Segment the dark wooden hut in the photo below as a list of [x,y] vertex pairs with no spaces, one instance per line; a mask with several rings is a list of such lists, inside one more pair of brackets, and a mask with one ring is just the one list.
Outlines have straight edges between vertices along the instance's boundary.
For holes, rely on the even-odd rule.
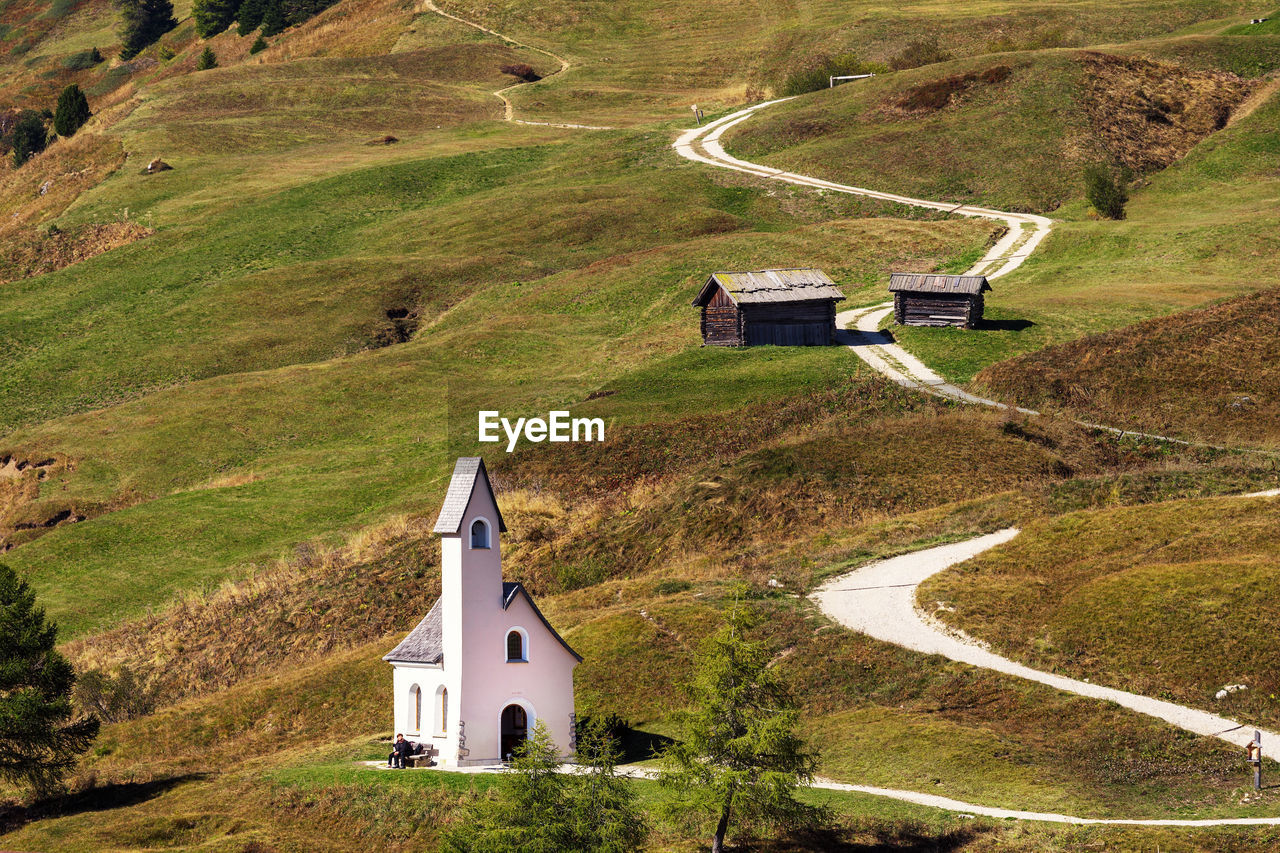
[[750,272],[717,272],[711,275],[692,304],[701,308],[701,330],[705,345],[740,346],[767,345],[827,345],[833,342],[836,330],[835,303],[845,298],[829,277],[818,269],[776,269]]
[[983,318],[984,304],[983,293],[992,290],[985,276],[902,273],[892,273],[889,288],[894,297],[894,316],[898,324],[920,326],[956,326],[972,328]]

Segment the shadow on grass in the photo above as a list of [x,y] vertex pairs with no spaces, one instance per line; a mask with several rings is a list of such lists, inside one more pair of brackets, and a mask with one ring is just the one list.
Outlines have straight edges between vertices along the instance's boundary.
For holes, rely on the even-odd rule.
[[974,327],[978,330],[987,331],[1006,331],[1019,332],[1034,326],[1033,322],[1023,319],[1013,319],[993,320],[984,318]]
[[618,763],[623,764],[653,759],[657,753],[673,742],[672,738],[665,736],[633,729],[627,727],[616,732],[615,736],[622,753]]
[[7,833],[33,821],[48,818],[103,811],[136,805],[159,796],[182,784],[207,778],[208,773],[190,773],[144,782],[128,782],[103,784],[75,792],[47,796],[28,805],[9,804],[0,807],[0,833]]
[[957,829],[935,834],[926,830],[898,826],[878,828],[874,830],[822,829],[799,831],[775,840],[735,849],[749,850],[753,853],[854,853],[950,853],[961,850],[979,837],[981,831],[970,829]]

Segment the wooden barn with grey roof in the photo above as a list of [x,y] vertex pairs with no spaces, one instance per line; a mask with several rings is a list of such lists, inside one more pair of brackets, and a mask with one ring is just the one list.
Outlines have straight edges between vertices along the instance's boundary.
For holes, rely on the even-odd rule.
[[984,309],[984,293],[992,290],[985,276],[906,273],[892,273],[888,290],[894,295],[894,314],[897,324],[920,326],[957,326],[971,329],[982,320]]
[[701,331],[705,345],[736,346],[772,345],[794,346],[832,344],[836,332],[835,303],[846,298],[825,273],[816,269],[772,269],[750,272],[717,272],[711,275],[692,304],[701,308]]

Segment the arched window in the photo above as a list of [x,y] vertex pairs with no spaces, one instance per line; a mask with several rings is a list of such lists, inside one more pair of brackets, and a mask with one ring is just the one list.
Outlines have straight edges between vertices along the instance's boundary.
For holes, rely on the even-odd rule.
[[408,726],[411,732],[417,734],[421,729],[421,716],[422,704],[420,687],[415,683],[410,689],[409,693]]
[[476,519],[471,526],[471,549],[490,549],[489,525],[482,519]]
[[437,704],[435,718],[436,727],[435,736],[444,736],[447,732],[448,710],[448,693],[446,687],[442,686],[437,690]]
[[522,662],[527,661],[527,651],[525,643],[525,638],[521,631],[514,629],[507,634],[507,658],[508,662]]

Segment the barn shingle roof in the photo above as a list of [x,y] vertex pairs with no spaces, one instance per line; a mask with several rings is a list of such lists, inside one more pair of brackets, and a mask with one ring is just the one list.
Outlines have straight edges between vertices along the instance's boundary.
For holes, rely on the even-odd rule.
[[957,275],[906,273],[891,273],[889,292],[953,293],[975,295],[992,290],[985,276],[977,275]]
[[712,274],[692,304],[696,306],[705,306],[711,299],[717,287],[723,288],[737,304],[826,300],[840,301],[846,298],[823,271],[810,268],[791,269],[775,269],[747,272],[717,272]]
[[437,664],[442,662],[443,653],[442,640],[441,603],[438,598],[430,611],[419,623],[393,650],[383,657],[383,661],[409,663]]
[[[461,457],[457,461],[448,490],[433,532],[443,534],[455,534],[459,533],[463,518],[472,495],[477,479],[484,484],[496,509],[497,503],[482,458],[478,457]],[[507,529],[501,515],[501,510],[497,510],[499,531],[505,533]]]

